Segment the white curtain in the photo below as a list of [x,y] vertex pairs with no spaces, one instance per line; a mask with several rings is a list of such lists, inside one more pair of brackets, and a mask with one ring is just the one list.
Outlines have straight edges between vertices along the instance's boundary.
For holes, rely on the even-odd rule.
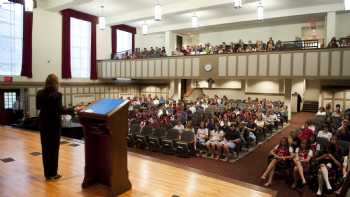
[[70,20],[70,24],[71,58],[71,72],[72,78],[90,78],[91,62],[91,22],[83,20],[78,19],[71,17]]
[[7,2],[7,3],[1,5],[0,8],[0,75],[12,76],[13,75],[20,75],[22,66],[22,59],[23,37],[23,7],[21,4],[11,3]]
[[117,53],[119,52],[123,52],[128,51],[132,49],[132,33],[126,32],[127,31],[118,30],[117,28]]

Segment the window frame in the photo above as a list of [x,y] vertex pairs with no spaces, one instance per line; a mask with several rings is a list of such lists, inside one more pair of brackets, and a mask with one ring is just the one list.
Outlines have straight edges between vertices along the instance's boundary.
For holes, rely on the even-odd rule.
[[[22,74],[22,70],[24,62],[23,58],[25,54],[24,55],[25,50],[24,46],[25,32],[24,26],[25,20],[24,5],[20,3],[10,1],[8,4],[13,4],[13,6],[20,6],[22,7],[17,7],[14,9],[21,9],[14,12],[21,11],[21,16],[20,14],[21,21],[19,25],[17,27],[15,23],[18,19],[16,16],[14,19],[14,23],[8,22],[10,26],[14,26],[8,31],[12,31],[12,28],[21,27],[19,35],[22,35],[18,38],[17,35],[11,36],[0,36],[1,37],[6,37],[10,38],[10,43],[11,41],[14,49],[18,46],[13,43],[14,42],[19,42],[20,49],[18,51],[10,52],[10,55],[14,53],[19,52],[20,53],[18,62],[16,62],[20,65],[15,66],[13,60],[10,60],[9,65],[9,69],[6,74],[6,72],[2,73],[0,71],[0,76],[21,76]],[[18,34],[16,32],[12,34]],[[14,72],[17,70],[18,68],[18,72]],[[6,23],[6,21],[3,22]]]

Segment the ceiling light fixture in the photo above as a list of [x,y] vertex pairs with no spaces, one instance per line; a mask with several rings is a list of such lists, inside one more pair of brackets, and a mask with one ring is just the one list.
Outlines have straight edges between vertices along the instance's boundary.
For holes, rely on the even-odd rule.
[[192,16],[192,28],[197,28],[199,26],[198,21],[198,17],[196,13],[194,12]]
[[102,16],[100,17],[99,18],[99,26],[100,30],[104,30],[106,27],[106,18]]
[[233,3],[233,7],[236,8],[241,8],[242,6],[242,0],[234,0]]
[[34,8],[34,4],[33,0],[26,0],[24,1],[25,7],[25,11],[28,12],[32,12]]
[[162,10],[161,6],[159,2],[159,0],[157,0],[156,3],[155,7],[154,8],[154,20],[159,21],[161,21],[162,17]]
[[142,25],[142,34],[144,35],[148,34],[148,26],[145,20]]
[[99,28],[100,30],[104,30],[106,27],[106,18],[102,16],[104,7],[102,4],[100,7],[100,17],[98,18],[98,22]]
[[350,10],[350,0],[344,0],[345,10]]
[[257,11],[257,16],[258,20],[263,20],[264,18],[264,9],[262,0],[261,0],[258,2]]

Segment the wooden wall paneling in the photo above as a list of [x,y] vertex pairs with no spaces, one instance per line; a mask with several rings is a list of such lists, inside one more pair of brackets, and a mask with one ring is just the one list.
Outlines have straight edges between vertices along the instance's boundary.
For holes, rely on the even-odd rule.
[[265,54],[260,54],[259,57],[259,76],[267,76],[268,70],[268,56]]
[[162,75],[162,60],[161,59],[157,59],[156,61],[155,59],[155,76],[157,77],[161,77]]
[[318,52],[308,52],[306,53],[305,74],[307,76],[317,76],[318,74],[318,63],[319,65],[318,58]]
[[258,70],[258,57],[255,53],[254,55],[249,55],[248,58],[248,76],[257,76]]
[[339,51],[334,51],[332,52],[331,53],[331,76],[340,76],[341,68],[341,52]]
[[329,76],[330,64],[330,53],[328,52],[320,52],[320,76]]
[[125,68],[126,64],[126,61],[121,61],[121,69],[120,76],[123,78],[125,78],[126,71],[125,73],[126,70]]
[[200,68],[200,59],[198,58],[192,58],[192,75],[193,77],[197,77],[199,76]]
[[304,74],[304,54],[302,53],[293,53],[293,76],[303,76]]
[[228,56],[227,67],[228,72],[228,76],[236,76],[237,74],[237,56]]
[[142,77],[143,77],[147,78],[148,76],[148,60],[143,60],[142,63],[143,61],[142,66],[142,73],[143,71]]
[[131,75],[130,73],[131,77],[131,78],[136,77],[136,61],[131,61]]
[[238,76],[246,76],[247,74],[247,56],[240,55],[239,57],[238,55],[238,68],[237,66],[238,70]]
[[131,61],[126,61],[125,70],[125,76],[126,78],[130,78],[131,76]]
[[175,77],[176,71],[176,66],[177,68],[176,63],[176,59],[170,59],[169,62],[169,76],[171,77]]
[[347,50],[343,52],[342,65],[342,76],[350,76],[350,50]]
[[121,61],[117,61],[116,64],[116,76],[114,77],[119,78],[121,77]]
[[282,54],[281,55],[281,64],[280,66],[281,70],[280,72],[281,76],[291,76],[292,60],[292,54],[290,53],[284,53]]
[[151,58],[148,62],[148,76],[152,78],[155,76],[155,61],[152,59]]
[[279,57],[280,54],[271,53],[270,55],[269,53],[269,76],[278,76],[279,74],[279,70],[280,66]]
[[184,75],[185,77],[189,77],[192,76],[192,58],[185,58],[184,61]]
[[184,76],[184,59],[182,58],[177,58],[176,63],[176,71],[177,69],[176,75],[177,77],[181,77]]
[[141,60],[137,60],[136,63],[136,75],[138,78],[142,77],[142,61]]
[[220,56],[219,59],[218,76],[221,77],[226,77],[227,69],[227,56]]
[[168,77],[169,75],[169,59],[162,59],[162,77]]

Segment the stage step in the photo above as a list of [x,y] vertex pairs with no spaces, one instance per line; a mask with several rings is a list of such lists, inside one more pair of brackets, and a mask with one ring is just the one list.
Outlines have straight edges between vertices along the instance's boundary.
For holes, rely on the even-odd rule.
[[314,101],[304,101],[303,106],[303,110],[301,111],[306,112],[311,112],[316,113],[318,111],[319,103],[320,102]]

